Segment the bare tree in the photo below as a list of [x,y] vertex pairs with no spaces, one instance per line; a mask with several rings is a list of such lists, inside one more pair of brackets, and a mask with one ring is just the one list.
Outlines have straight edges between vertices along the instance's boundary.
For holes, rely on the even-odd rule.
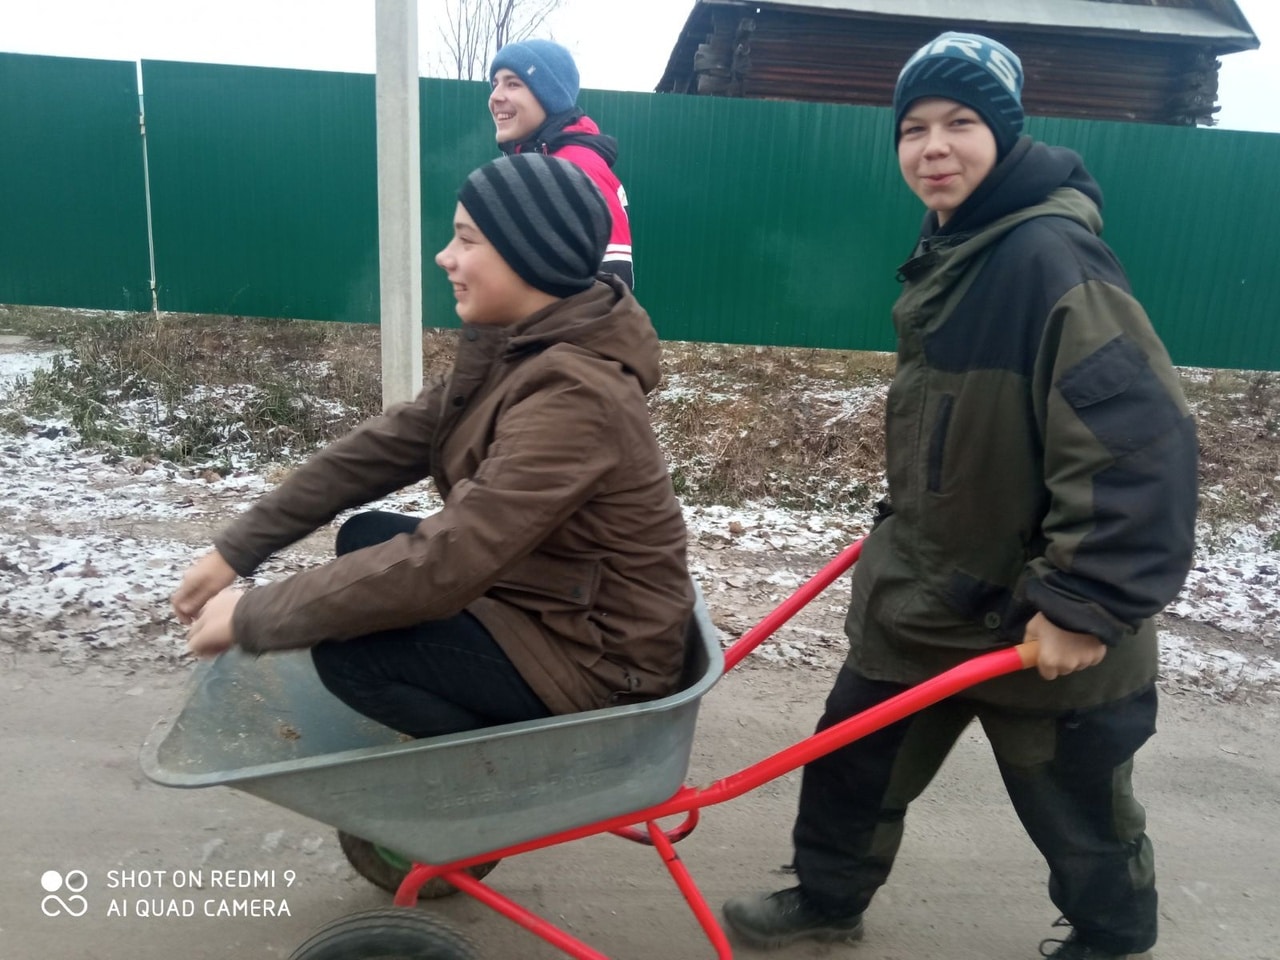
[[473,8],[484,4],[487,0],[445,0],[445,23],[440,26],[440,34],[445,46],[445,52],[440,56],[444,74],[459,79],[473,80],[478,69],[483,71],[483,64],[476,66],[484,57],[491,41],[491,30],[485,17],[477,15]]
[[453,77],[469,80],[484,79],[486,67],[497,50],[508,43],[529,38],[542,29],[550,16],[561,6],[562,0],[444,0],[445,18],[439,30],[446,50],[441,58],[443,70]]

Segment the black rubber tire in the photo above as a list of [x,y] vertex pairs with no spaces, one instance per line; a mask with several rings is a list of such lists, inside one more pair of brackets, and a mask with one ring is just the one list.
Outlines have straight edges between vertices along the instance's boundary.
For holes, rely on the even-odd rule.
[[445,921],[410,908],[382,908],[349,915],[331,922],[320,928],[291,954],[290,960],[477,960],[476,948],[466,937]]
[[[397,892],[408,871],[387,859],[379,848],[371,842],[343,831],[338,831],[340,847],[353,868],[368,881],[379,887],[392,893]],[[424,884],[418,894],[420,900],[438,899],[456,894],[458,889],[442,877],[436,877]],[[496,860],[470,867],[467,871],[477,879],[483,879],[501,862]]]

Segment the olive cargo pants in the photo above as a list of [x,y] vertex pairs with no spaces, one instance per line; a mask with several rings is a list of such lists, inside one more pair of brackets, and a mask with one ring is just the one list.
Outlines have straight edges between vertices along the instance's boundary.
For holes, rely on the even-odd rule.
[[[794,833],[796,871],[805,894],[817,905],[844,915],[863,911],[887,879],[902,838],[907,807],[928,785],[965,727],[976,716],[982,721],[1016,814],[1050,867],[1049,897],[1087,945],[1119,954],[1147,951],[1156,941],[1157,908],[1152,847],[1145,833],[1145,811],[1133,796],[1131,781],[1133,754],[1154,733],[1157,699],[1153,685],[1124,700],[1054,716],[1019,714],[970,700],[948,699],[805,766]],[[843,668],[829,696],[818,729],[825,729],[902,691],[901,685],[870,680]]]

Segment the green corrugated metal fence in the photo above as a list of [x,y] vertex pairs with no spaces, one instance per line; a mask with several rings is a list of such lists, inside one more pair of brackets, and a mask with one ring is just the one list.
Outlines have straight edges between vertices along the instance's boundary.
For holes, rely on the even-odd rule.
[[584,108],[622,144],[619,170],[630,198],[635,238],[637,290],[664,338],[725,342],[886,349],[894,344],[887,314],[896,292],[895,269],[909,252],[918,207],[898,176],[884,111],[868,108],[636,94],[592,92],[584,97]]
[[144,177],[138,117],[136,66],[132,63],[9,54],[0,55],[0,302],[147,311],[151,306]]
[[1280,210],[1280,135],[1203,129],[1032,118],[1027,127],[1032,136],[1079,150],[1104,191],[1104,236],[1124,264],[1137,297],[1143,302],[1177,363],[1221,368],[1280,369],[1280,252],[1275,239]]
[[[921,210],[899,177],[887,109],[586,91],[582,105],[622,146],[618,170],[631,198],[638,292],[663,338],[867,349],[892,348],[888,311],[897,292],[896,267],[910,251]],[[143,62],[159,303],[164,310],[366,321],[378,320],[374,82],[372,76],[147,61]],[[1030,120],[1030,134],[1080,150],[1104,189],[1106,231],[1177,363],[1280,370],[1280,334],[1273,320],[1280,291],[1272,233],[1280,211],[1280,136],[1109,123]],[[422,80],[424,319],[433,326],[453,324],[452,299],[433,258],[450,233],[456,187],[471,169],[496,155],[482,83]],[[67,299],[54,283],[24,289],[0,266],[0,299],[87,303],[81,262],[45,245],[36,259],[49,278],[66,278]],[[7,178],[41,162],[0,151],[0,176]],[[1,102],[19,131],[37,119],[11,97]],[[55,207],[54,234],[72,229],[81,205]],[[100,156],[93,152],[81,161],[80,182],[101,183]],[[13,213],[20,232],[45,209],[29,201]],[[101,231],[85,240],[97,252],[123,250]],[[134,236],[140,214],[119,216],[120,235]]]
[[144,61],[143,70],[158,293],[161,308],[170,311],[355,321],[377,320],[378,308],[376,137],[373,77],[369,75]]

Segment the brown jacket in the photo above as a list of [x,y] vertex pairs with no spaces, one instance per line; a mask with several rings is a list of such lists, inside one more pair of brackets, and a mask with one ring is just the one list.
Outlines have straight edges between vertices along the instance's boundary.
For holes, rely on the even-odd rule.
[[251,652],[296,648],[399,628],[468,611],[485,625],[533,689],[554,713],[563,713],[663,695],[673,690],[682,665],[684,626],[694,604],[686,562],[686,529],[661,450],[652,430],[644,397],[659,380],[660,343],[647,315],[619,280],[601,281],[589,290],[556,303],[508,328],[463,326],[451,379],[367,422],[315,456],[218,536],[214,545],[238,573],[248,574],[272,554],[343,512],[431,475],[444,499],[444,509],[422,520],[415,531],[247,593],[237,606],[233,622],[236,644]]

